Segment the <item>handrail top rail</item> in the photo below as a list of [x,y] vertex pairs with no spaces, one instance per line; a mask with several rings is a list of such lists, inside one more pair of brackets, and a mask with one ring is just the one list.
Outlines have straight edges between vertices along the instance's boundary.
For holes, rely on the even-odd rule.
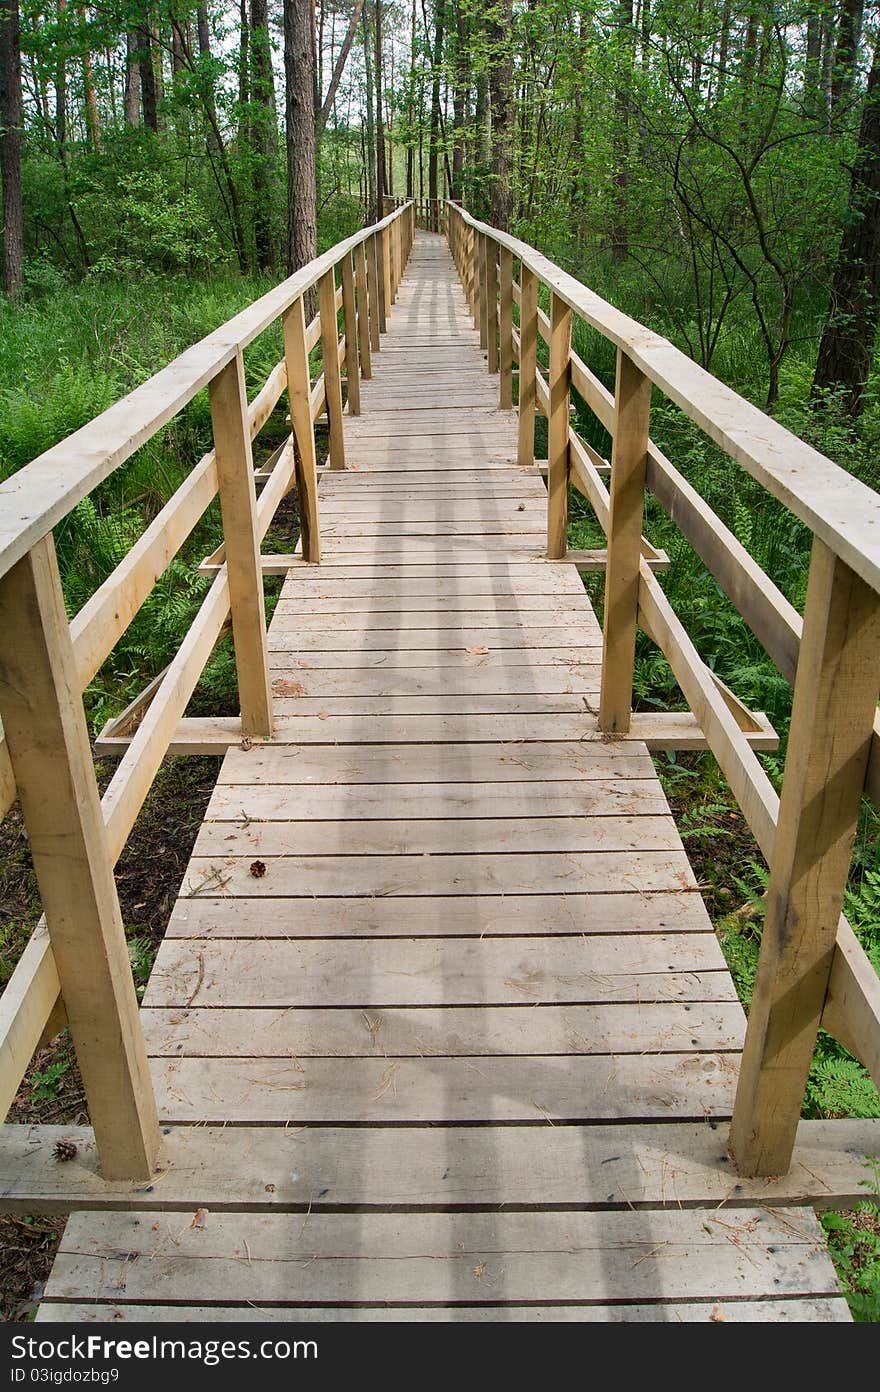
[[511,252],[567,305],[630,357],[636,366],[725,451],[797,517],[875,591],[880,592],[880,494],[808,444],[705,370],[669,341],[610,304],[528,244],[471,216],[460,205],[447,201],[467,224]]
[[168,422],[242,350],[356,247],[403,215],[409,202],[337,244],[307,264],[188,349],[113,405],[0,483],[0,578],[5,574],[79,502]]

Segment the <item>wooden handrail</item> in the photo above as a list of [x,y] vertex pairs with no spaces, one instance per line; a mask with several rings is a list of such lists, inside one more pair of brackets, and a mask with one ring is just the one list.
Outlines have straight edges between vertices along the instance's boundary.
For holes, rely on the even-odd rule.
[[476,219],[454,204],[446,205],[476,235],[490,235],[497,245],[506,249],[580,317],[628,355],[636,366],[740,465],[801,520],[875,590],[880,590],[880,495],[849,474],[695,363],[666,339],[621,312],[527,244]]
[[360,244],[385,231],[406,213],[406,205],[328,250],[180,355],[172,363],[80,429],[0,484],[0,578],[85,497],[182,409],[225,366],[289,308]]
[[[184,354],[140,388],[0,486],[0,610],[8,617],[0,638],[0,665],[17,677],[0,696],[11,732],[8,744],[0,728],[0,817],[20,794],[47,912],[7,985],[0,1007],[0,1102],[5,1112],[48,1021],[60,1028],[68,1011],[101,1156],[108,1176],[140,1178],[149,1173],[156,1146],[155,1117],[112,872],[205,664],[232,616],[243,724],[252,735],[268,734],[272,718],[266,657],[260,545],[284,496],[295,483],[299,491],[304,559],[320,559],[313,420],[325,406],[329,409],[333,460],[343,468],[341,369],[345,367],[351,410],[356,409],[364,344],[379,347],[382,287],[366,275],[379,247],[390,305],[412,243],[413,211],[406,205],[318,258]],[[143,717],[101,801],[98,796],[83,717],[71,697],[91,680],[219,490],[225,535],[218,572],[178,652],[141,704]],[[56,522],[206,385],[211,391],[215,443],[71,623],[67,623],[50,533]],[[285,354],[249,405],[245,399],[242,349],[280,315],[284,322]],[[258,499],[250,445],[287,389],[294,434],[281,449]],[[46,798],[38,718],[50,727],[62,789],[54,803]],[[322,312],[306,326],[302,296],[319,283]],[[312,388],[307,357],[320,338],[325,368]],[[64,877],[80,884],[74,913],[64,909]],[[53,851],[54,824],[65,824],[64,865]],[[64,950],[59,961],[52,942],[60,930]],[[338,333],[339,309],[344,309],[344,333]],[[342,285],[336,286],[335,266],[342,265]]]
[[[559,541],[562,486],[569,483],[588,499],[608,539],[600,729],[625,734],[631,721],[634,638],[636,622],[662,650],[771,868],[766,923],[731,1135],[734,1156],[743,1174],[781,1173],[788,1168],[816,1032],[820,1023],[860,1057],[880,1087],[880,979],[839,911],[862,792],[880,800],[880,496],[731,391],[658,335],[622,314],[532,248],[449,204],[447,222],[450,246],[492,366],[494,333],[519,366],[519,463],[533,464],[535,407],[552,420],[554,387],[561,379],[581,397],[613,439],[610,493],[598,471],[599,457],[568,423],[547,449],[555,462],[556,486],[548,491],[548,556],[575,558]],[[796,691],[781,800],[749,743],[750,715],[704,664],[651,569],[649,544],[641,534],[645,487],[653,491]],[[810,587],[804,620],[649,437],[651,384],[655,384],[732,457],[814,531]],[[617,383],[613,395],[569,347],[561,364],[558,343],[561,304],[579,315],[617,347]],[[518,258],[521,277],[504,291],[519,309],[519,331],[499,303],[490,272],[497,257]],[[545,382],[534,348],[538,336],[550,347],[549,380]],[[550,316],[537,306],[537,284],[550,291]]]

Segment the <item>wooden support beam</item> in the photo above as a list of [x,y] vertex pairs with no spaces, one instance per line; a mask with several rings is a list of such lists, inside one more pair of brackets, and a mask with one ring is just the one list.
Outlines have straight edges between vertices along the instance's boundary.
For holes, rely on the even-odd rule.
[[355,416],[360,415],[360,381],[358,355],[357,315],[356,311],[354,269],[351,256],[347,255],[341,261],[342,290],[343,298],[343,316],[345,340],[344,357],[346,372],[348,414]]
[[518,418],[518,448],[517,461],[520,466],[531,466],[534,461],[534,434],[536,399],[537,297],[537,278],[523,265],[521,271],[520,298],[519,387]]
[[372,378],[370,331],[370,316],[368,286],[368,276],[365,247],[361,242],[354,251],[355,265],[358,348],[359,352],[361,375],[368,380]]
[[390,315],[393,299],[391,268],[390,230],[386,226],[381,235],[381,262],[380,275],[383,287],[384,301],[384,320],[383,331],[387,324],[387,320]]
[[264,591],[259,561],[260,544],[256,524],[256,499],[242,355],[240,351],[210,383],[210,400],[222,515],[240,707],[244,728],[250,735],[270,735],[272,731],[272,701],[267,652]]
[[513,405],[512,385],[513,373],[513,302],[512,255],[507,248],[500,248],[499,285],[500,304],[499,333],[500,405],[501,409],[511,409]]
[[639,567],[644,510],[645,477],[651,402],[651,382],[620,348],[617,355],[614,435],[610,489],[608,536],[609,557],[605,583],[600,724],[605,733],[626,732],[631,724],[632,686],[639,594]]
[[319,283],[319,297],[324,386],[329,430],[329,460],[331,469],[340,470],[345,468],[345,450],[343,428],[343,412],[338,350],[339,340],[336,304],[334,273],[332,269],[324,275]]
[[814,539],[784,778],[770,872],[765,923],[731,1130],[731,1149],[740,1172],[747,1175],[781,1174],[789,1167],[803,1095],[827,991],[862,794],[880,678],[880,598],[818,538]]
[[488,237],[484,234],[479,234],[477,250],[479,262],[479,320],[480,346],[483,351],[487,351],[489,332],[489,298],[488,275]]
[[321,554],[317,491],[316,456],[310,397],[310,381],[304,307],[302,297],[292,305],[283,317],[282,323],[291,421],[295,442],[295,470],[298,495],[303,556],[311,562],[319,562]]
[[106,840],[70,633],[51,535],[36,544],[5,576],[0,588],[0,706],[43,907],[106,1179],[146,1179],[151,1174],[159,1143],[158,1123],[124,931]]
[[572,315],[568,306],[554,294],[551,299],[551,325],[548,422],[548,474],[547,553],[551,560],[565,555],[567,544],[567,517],[568,505],[570,404],[569,381],[569,359],[571,347]]

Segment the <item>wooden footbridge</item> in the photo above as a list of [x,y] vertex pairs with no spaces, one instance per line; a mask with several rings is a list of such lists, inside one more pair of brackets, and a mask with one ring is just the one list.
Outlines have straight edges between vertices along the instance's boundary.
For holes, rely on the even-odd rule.
[[[817,1027],[832,1031],[880,1080],[880,983],[840,910],[861,796],[880,797],[880,498],[528,247],[447,205],[444,237],[418,230],[408,204],[310,264],[95,421],[0,486],[0,803],[21,801],[46,914],[0,1002],[0,1094],[8,1107],[36,1046],[69,1021],[87,1093],[92,1128],[4,1127],[0,1133],[0,1197],[8,1210],[71,1212],[39,1318],[55,1320],[846,1320],[848,1316],[814,1210],[858,1201],[880,1122],[798,1122]],[[651,748],[711,748],[772,868],[762,955],[748,1028],[650,757]],[[215,445],[84,609],[67,622],[51,528],[207,385]],[[656,573],[669,563],[642,535],[645,488],[668,510],[796,690],[781,800],[754,751],[776,746],[772,729],[712,676],[670,606]],[[112,870],[166,753],[226,753],[141,1009],[133,987]],[[225,545],[202,565],[212,585],[172,665],[97,742],[120,763],[99,800],[80,694],[219,490]],[[815,539],[803,621],[649,437],[653,385],[812,529]],[[200,672],[231,617],[242,711],[236,720],[186,716]],[[631,713],[636,625],[665,652],[691,713]],[[571,349],[572,315],[580,315],[618,346],[614,397]],[[285,355],[253,401],[246,401],[242,349],[281,318]],[[608,538],[606,551],[572,553],[565,538],[569,487],[586,496]],[[297,555],[260,555],[261,540],[290,488],[297,487],[303,530]],[[293,436],[266,466],[253,470],[251,443],[286,390]],[[610,469],[571,427],[573,392],[614,436]],[[604,632],[588,601],[579,572],[605,570]],[[267,632],[262,575],[286,577]],[[317,470],[313,422],[327,416],[329,462]],[[535,412],[548,417],[548,460],[535,460]],[[72,1160],[55,1158],[59,1138],[77,1146]]]

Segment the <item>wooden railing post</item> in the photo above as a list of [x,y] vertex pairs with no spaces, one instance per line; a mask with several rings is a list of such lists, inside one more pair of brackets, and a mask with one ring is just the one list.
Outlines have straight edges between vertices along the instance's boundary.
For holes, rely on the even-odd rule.
[[81,689],[51,535],[36,544],[0,581],[0,710],[66,1010],[105,1179],[147,1180],[153,1171],[160,1140],[155,1103],[122,920],[110,859],[81,696]]
[[599,721],[601,731],[625,735],[630,730],[635,645],[638,611],[639,574],[652,384],[622,349],[618,349],[616,383],[604,605],[603,650]]
[[329,457],[330,469],[345,469],[345,452],[343,428],[343,414],[339,352],[339,340],[336,303],[335,273],[331,267],[319,280],[319,306],[324,380],[329,433]]
[[528,467],[534,465],[534,428],[535,424],[538,314],[536,277],[525,265],[521,263],[520,283],[519,403],[518,408],[518,464]]
[[259,539],[256,523],[256,497],[244,370],[241,350],[237,350],[231,362],[211,380],[209,391],[227,565],[236,666],[243,734],[268,738],[273,732],[272,701],[267,648],[264,594]]
[[382,259],[382,268],[381,272],[384,294],[384,316],[386,323],[393,304],[393,299],[391,263],[390,230],[386,225],[381,235]]
[[480,346],[482,350],[487,351],[489,336],[489,295],[488,272],[488,237],[480,232],[477,236],[477,251],[479,267],[479,320]]
[[764,930],[730,1134],[730,1149],[741,1175],[783,1175],[789,1168],[803,1097],[827,989],[863,790],[880,678],[880,597],[818,538],[814,538],[780,807],[770,866]]
[[301,296],[285,313],[282,320],[289,407],[295,443],[295,474],[299,505],[303,559],[317,564],[321,558],[317,490],[316,457],[313,420],[311,412],[309,358],[306,343],[306,328],[304,302]]
[[384,305],[382,287],[382,278],[379,273],[379,260],[378,233],[368,237],[367,246],[368,279],[369,285],[369,314],[370,342],[372,351],[379,352],[381,348],[380,334],[385,328]]
[[513,404],[512,386],[513,366],[513,281],[512,273],[513,259],[511,251],[502,246],[500,250],[500,285],[499,290],[500,312],[499,337],[500,395],[499,405],[503,409],[511,409]]
[[497,374],[499,369],[498,360],[498,282],[497,247],[494,239],[487,234],[485,238],[487,319],[487,360],[488,372],[492,375]]
[[361,242],[356,249],[355,255],[356,298],[358,341],[361,375],[368,380],[372,377],[370,333],[370,311],[368,289],[368,279],[365,244]]
[[561,559],[567,551],[567,522],[569,458],[570,406],[570,364],[572,321],[572,310],[554,293],[551,297],[551,321],[549,375],[547,555],[551,559]]
[[471,305],[475,328],[480,329],[480,292],[479,237],[474,228],[469,228],[468,247],[468,257]]
[[345,358],[348,408],[350,415],[360,415],[360,390],[358,352],[357,311],[356,313],[354,271],[351,253],[342,257],[341,274],[343,297],[343,316],[345,340]]

